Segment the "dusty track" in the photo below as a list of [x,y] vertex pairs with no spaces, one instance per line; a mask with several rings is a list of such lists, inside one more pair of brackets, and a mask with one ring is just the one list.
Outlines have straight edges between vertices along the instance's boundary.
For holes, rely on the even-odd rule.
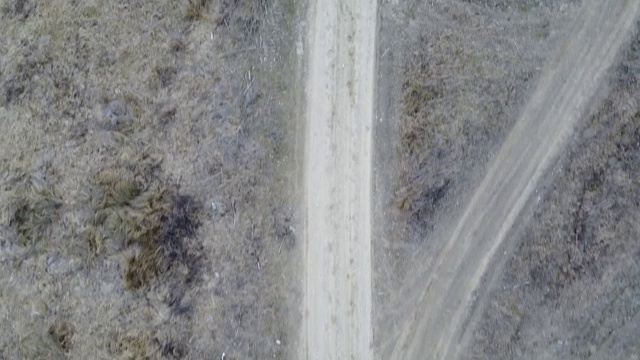
[[396,360],[419,359],[456,359],[461,349],[457,345],[463,321],[469,316],[469,306],[472,295],[494,254],[526,203],[531,197],[541,177],[564,148],[575,124],[584,113],[615,56],[634,24],[640,5],[638,0],[587,0],[567,41],[548,65],[533,95],[524,109],[521,116],[490,167],[486,176],[471,199],[461,218],[453,228],[448,242],[436,259],[415,308],[404,327],[391,358]]
[[304,319],[300,359],[372,359],[371,296],[371,266],[370,219],[372,151],[371,137],[374,85],[376,18],[377,2],[366,0],[317,0],[311,3],[309,17],[307,91],[305,157],[306,254]]

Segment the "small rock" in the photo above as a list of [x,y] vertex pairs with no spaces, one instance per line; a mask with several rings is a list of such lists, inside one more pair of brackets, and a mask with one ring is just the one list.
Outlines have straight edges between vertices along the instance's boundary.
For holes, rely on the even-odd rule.
[[73,271],[78,266],[78,262],[64,258],[64,257],[57,254],[49,254],[46,258],[46,269],[47,273],[55,275],[59,275],[66,274]]
[[594,138],[597,133],[597,130],[594,128],[589,128],[583,132],[583,139],[585,140],[589,140],[593,138]]
[[102,116],[105,121],[106,121],[105,125],[107,130],[116,131],[121,131],[125,129],[130,126],[133,121],[130,110],[126,102],[123,98],[117,98],[108,104],[103,111]]

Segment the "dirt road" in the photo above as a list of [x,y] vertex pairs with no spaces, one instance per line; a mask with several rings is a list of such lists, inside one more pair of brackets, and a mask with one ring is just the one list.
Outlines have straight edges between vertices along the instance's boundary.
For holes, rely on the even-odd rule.
[[517,122],[459,220],[451,228],[449,240],[441,253],[437,255],[416,306],[404,327],[391,358],[396,360],[419,359],[456,359],[460,350],[458,340],[465,320],[469,315],[469,305],[488,264],[527,201],[532,199],[538,182],[564,148],[575,124],[585,112],[607,70],[613,63],[615,56],[634,24],[640,7],[640,0],[591,0],[584,3],[583,8],[566,42],[547,66],[536,89]]
[[370,216],[372,156],[371,129],[373,111],[376,19],[377,1],[361,0],[316,0],[310,6],[309,15],[307,87],[305,156],[306,259],[304,319],[300,359],[372,359],[371,296],[371,269]]

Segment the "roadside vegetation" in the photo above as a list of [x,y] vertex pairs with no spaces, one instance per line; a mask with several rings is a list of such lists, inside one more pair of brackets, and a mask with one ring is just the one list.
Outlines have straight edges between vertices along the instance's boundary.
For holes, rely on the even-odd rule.
[[[474,188],[482,178],[490,161],[517,119],[521,109],[535,85],[541,68],[569,25],[581,1],[525,1],[461,0],[457,1],[406,2],[398,7],[381,5],[382,15],[381,65],[390,73],[381,77],[380,84],[387,84],[391,89],[379,103],[379,112],[384,115],[377,127],[386,134],[392,134],[391,147],[378,143],[378,155],[386,158],[384,167],[391,166],[379,180],[385,190],[383,209],[380,230],[383,234],[374,242],[374,261],[376,265],[374,300],[375,342],[381,359],[391,355],[396,339],[391,334],[399,334],[401,324],[414,304],[430,259],[441,250],[444,242],[442,233],[460,214]],[[388,119],[395,119],[390,126],[384,122]],[[385,37],[384,31],[393,35]]]
[[[411,229],[410,241],[424,241],[435,224],[434,213],[448,195],[455,192],[482,170],[508,132],[516,118],[518,108],[535,78],[538,66],[548,48],[548,37],[537,35],[550,24],[542,15],[543,5],[531,6],[530,12],[519,9],[506,15],[495,11],[508,5],[484,4],[467,5],[465,1],[435,5],[428,11],[417,6],[411,7],[410,12],[425,12],[423,20],[416,20],[411,32],[416,34],[404,59],[400,102],[401,106],[398,151],[401,157],[399,187],[396,192],[396,206],[408,216],[407,224]],[[527,17],[534,10],[538,13],[538,17]]]
[[491,294],[491,299],[476,333],[470,357],[479,359],[500,358],[536,358],[541,357],[571,359],[597,358],[620,359],[634,358],[640,351],[637,340],[640,306],[637,301],[640,294],[640,227],[640,197],[640,107],[637,100],[640,95],[640,35],[636,33],[634,40],[623,54],[617,67],[611,70],[607,96],[593,105],[592,113],[581,123],[569,151],[560,162],[561,171],[550,185],[549,192],[540,203],[518,241],[514,256],[508,263],[499,285]]

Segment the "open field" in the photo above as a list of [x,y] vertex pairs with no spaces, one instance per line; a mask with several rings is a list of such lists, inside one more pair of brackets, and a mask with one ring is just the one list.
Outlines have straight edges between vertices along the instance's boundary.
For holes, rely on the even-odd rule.
[[0,360],[9,359],[618,359],[638,359],[640,273],[640,46],[638,0],[344,0],[180,0],[176,1],[0,0],[0,293]]
[[[540,134],[543,124],[525,131],[523,141],[516,141],[514,150],[504,152],[510,141],[504,139],[520,114],[545,97],[536,95],[548,67],[558,62],[549,56],[554,53],[570,53],[572,45],[560,48],[578,14],[596,10],[594,3],[566,2],[435,2],[428,4],[407,4],[382,10],[380,53],[387,58],[381,61],[380,83],[389,83],[378,100],[380,122],[377,134],[394,134],[394,140],[385,144],[386,135],[376,136],[377,180],[380,197],[374,218],[381,222],[374,244],[374,319],[375,323],[374,338],[378,358],[389,358],[392,353],[398,358],[470,358],[584,358],[588,352],[577,353],[575,349],[600,349],[585,337],[572,336],[572,351],[559,330],[547,335],[546,329],[570,329],[577,323],[554,324],[561,314],[573,314],[572,302],[566,302],[551,315],[536,308],[536,293],[530,294],[533,273],[523,273],[518,282],[504,283],[497,279],[510,279],[519,266],[534,263],[538,271],[557,273],[554,262],[535,254],[541,248],[524,245],[531,234],[546,229],[546,224],[530,219],[530,212],[542,203],[551,181],[561,172],[554,161],[548,162],[546,171],[538,172],[541,186],[534,188],[535,196],[521,198],[527,203],[521,216],[510,218],[516,227],[501,226],[495,237],[488,238],[495,246],[482,249],[482,233],[509,208],[484,208],[477,214],[470,214],[468,204],[480,201],[476,191],[480,183],[495,187],[490,197],[518,199],[524,192],[517,191],[509,198],[509,184],[523,174],[523,169],[536,164],[525,157],[508,167],[514,176],[488,180],[495,171],[498,159],[508,157],[529,146],[553,139]],[[577,113],[559,118],[582,124],[598,107],[611,89],[602,75],[609,65],[604,63],[599,76],[546,75],[554,81],[585,81],[593,85],[577,84],[575,90],[564,90],[562,85],[550,86],[558,95],[547,98],[558,105],[540,108],[552,112],[565,107]],[[617,341],[608,341],[601,358],[633,358],[635,353],[629,341],[637,332],[636,327],[627,325]],[[593,294],[593,300],[585,300],[583,321],[600,316],[594,302],[596,297],[618,311],[628,311],[630,304],[605,296]],[[556,237],[545,237],[545,256],[564,259],[572,247]],[[606,19],[584,22],[589,39],[596,39],[596,29],[606,28]],[[625,15],[631,28],[635,27],[634,2],[616,4]],[[589,63],[595,55],[584,55],[566,64],[565,69],[577,70]],[[583,106],[570,106],[568,98],[585,90],[592,89]],[[458,229],[460,235],[476,226],[464,242],[446,242],[452,229]],[[568,203],[556,200],[550,204],[556,220],[567,211]],[[510,291],[518,291],[520,304],[512,298],[508,301],[489,298]],[[523,247],[518,260],[511,260],[512,268],[502,266],[512,252],[513,247]],[[518,331],[534,326],[527,321],[534,318],[538,327],[523,338]],[[615,78],[633,82],[631,67],[625,64],[626,73]],[[632,95],[616,92],[612,96],[627,104]],[[505,316],[515,316],[519,324],[503,327]],[[472,278],[478,286],[467,288],[468,293],[458,292]],[[506,255],[486,258],[476,263],[474,259],[484,253]],[[613,59],[617,52],[603,47],[601,54]],[[622,23],[622,15],[611,15],[609,23]],[[636,265],[628,261],[621,268],[632,273]],[[631,241],[635,237],[626,230],[618,235]],[[628,40],[626,36],[602,31],[620,40]],[[593,153],[585,162],[603,161]],[[576,292],[584,296],[588,288],[579,286]],[[635,312],[631,312],[624,324],[631,324]],[[400,45],[389,39],[409,39]],[[561,141],[573,141],[568,132]],[[564,344],[564,352],[555,350],[558,344]],[[606,11],[595,11],[593,16],[603,16]],[[403,118],[398,124],[384,120]],[[518,120],[509,138],[518,131]],[[623,117],[617,119],[619,124],[629,122]],[[392,170],[380,164],[396,164]],[[459,218],[468,219],[451,227]],[[600,286],[611,286],[606,279]],[[558,193],[568,195],[565,188]],[[472,346],[465,347],[472,337]],[[613,41],[603,41],[609,47]]]
[[282,64],[298,67],[295,53],[297,5],[292,1],[250,1],[202,0],[131,2],[2,0],[0,4],[0,160],[2,216],[0,226],[0,359],[196,359],[215,358],[236,359],[286,357],[292,346],[290,308],[298,304],[291,267],[299,246],[295,228],[297,202],[289,194],[297,181],[292,175],[296,126],[289,89],[298,86]]
[[[546,65],[533,93],[514,126],[490,165],[484,178],[473,194],[442,250],[431,265],[417,303],[395,346],[391,359],[458,358],[460,332],[465,330],[466,319],[470,316],[483,277],[510,230],[526,205],[538,192],[543,175],[549,171],[563,152],[576,124],[592,101],[606,72],[611,66],[637,15],[638,4],[633,2],[586,2],[564,43]],[[595,29],[592,24],[600,24]]]

